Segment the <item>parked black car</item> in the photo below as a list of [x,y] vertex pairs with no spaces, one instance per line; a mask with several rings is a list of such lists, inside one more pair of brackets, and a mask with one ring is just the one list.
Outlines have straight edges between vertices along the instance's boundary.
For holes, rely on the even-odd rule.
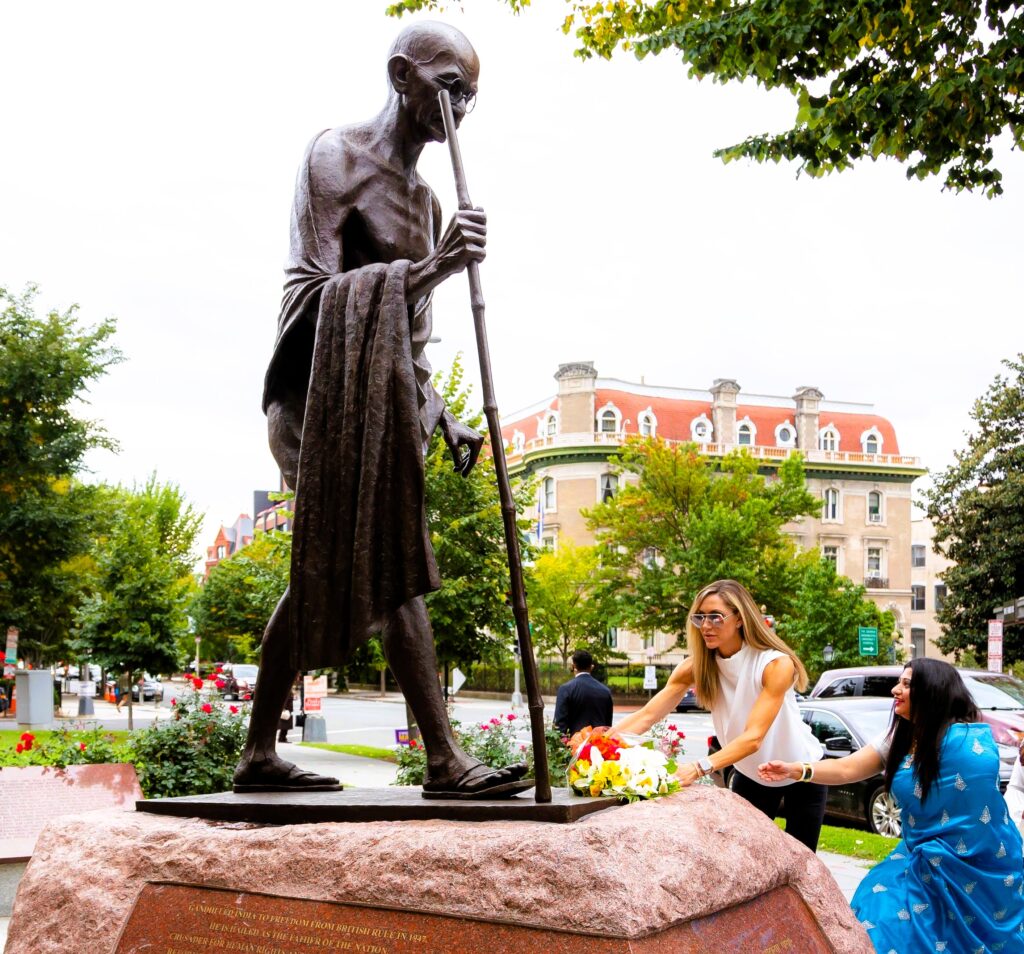
[[703,711],[703,707],[699,703],[696,696],[694,687],[690,686],[674,710],[678,713],[697,711]]
[[[810,699],[798,704],[803,718],[822,745],[825,757],[841,757],[859,749],[883,732],[889,726],[893,701],[875,697],[847,699]],[[883,774],[879,773],[869,779],[847,785],[829,787],[826,814],[864,822],[872,832],[898,838],[901,832],[900,812],[891,796],[885,791]],[[721,773],[713,773],[716,783],[731,788],[734,772],[730,766]],[[716,737],[709,738],[709,755],[721,749]]]

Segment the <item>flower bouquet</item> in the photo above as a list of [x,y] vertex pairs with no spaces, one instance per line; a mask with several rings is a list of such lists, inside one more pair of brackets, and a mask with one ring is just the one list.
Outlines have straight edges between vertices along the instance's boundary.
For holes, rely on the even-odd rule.
[[638,737],[635,743],[626,741],[621,735],[613,733],[611,729],[586,727],[575,734],[569,743],[574,755],[568,770],[568,786],[574,794],[584,796],[614,796],[630,802],[672,794],[680,789],[680,782],[675,778],[676,762],[660,750],[654,740],[644,740]]

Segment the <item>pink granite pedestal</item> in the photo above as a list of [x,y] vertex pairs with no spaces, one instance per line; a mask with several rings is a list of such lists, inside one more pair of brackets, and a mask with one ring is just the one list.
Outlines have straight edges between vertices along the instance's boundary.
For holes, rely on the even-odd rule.
[[643,951],[829,952],[870,954],[872,947],[827,869],[818,859],[732,792],[698,786],[670,798],[598,812],[572,824],[426,821],[259,825],[115,812],[89,815],[90,838],[69,818],[43,832],[19,889],[6,954],[65,953],[70,911],[76,936],[89,939],[88,950],[110,954],[329,951],[401,952],[546,951],[638,952]]

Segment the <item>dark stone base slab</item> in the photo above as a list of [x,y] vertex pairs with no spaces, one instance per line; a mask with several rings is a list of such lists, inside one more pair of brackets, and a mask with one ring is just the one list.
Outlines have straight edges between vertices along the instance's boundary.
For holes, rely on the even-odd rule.
[[616,806],[619,799],[574,796],[565,789],[553,789],[551,803],[537,803],[530,793],[503,799],[485,800],[423,799],[418,788],[395,787],[391,788],[356,788],[335,792],[226,793],[136,801],[136,809],[141,812],[222,821],[285,825],[324,822],[372,822],[440,819],[454,821],[519,821],[569,823],[595,812]]

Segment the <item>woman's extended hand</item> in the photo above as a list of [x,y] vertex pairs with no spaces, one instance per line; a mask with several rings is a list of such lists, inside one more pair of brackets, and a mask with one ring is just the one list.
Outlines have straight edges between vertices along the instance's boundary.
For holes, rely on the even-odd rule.
[[676,775],[679,780],[682,787],[686,787],[694,783],[700,777],[699,772],[695,763],[686,763],[677,769]]
[[775,782],[789,779],[798,780],[802,774],[803,768],[802,763],[774,760],[758,765],[758,774],[761,781],[766,782]]

